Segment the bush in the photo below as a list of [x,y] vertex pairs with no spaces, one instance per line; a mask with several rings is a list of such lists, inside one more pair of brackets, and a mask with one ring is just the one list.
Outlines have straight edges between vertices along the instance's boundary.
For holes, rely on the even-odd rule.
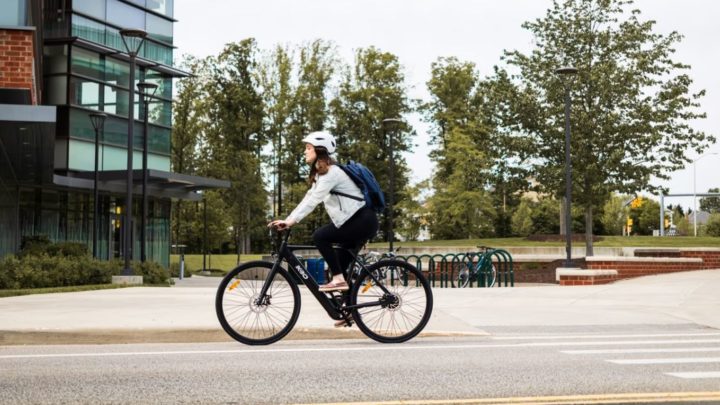
[[716,213],[715,214],[711,214],[707,222],[704,227],[704,234],[707,236],[720,237],[720,214]]
[[46,235],[35,235],[22,238],[20,257],[46,255],[53,257],[57,256],[78,258],[79,257],[86,257],[90,256],[90,251],[85,243],[77,242],[64,242],[52,243]]
[[[119,261],[101,261],[93,259],[87,255],[77,257],[63,256],[50,256],[46,254],[34,254],[21,257],[7,256],[0,260],[0,289],[19,289],[56,287],[97,284],[107,284],[111,282],[112,275],[122,275],[123,263]],[[133,261],[134,274],[142,275],[144,284],[163,284],[167,285],[172,284],[168,271],[158,264],[153,262],[142,263]]]
[[131,263],[135,274],[143,276],[143,284],[159,284],[172,285],[173,283],[169,271],[156,262],[148,261],[144,263],[135,261]]
[[0,261],[0,289],[42,288],[92,284],[102,284],[111,282],[112,269],[104,262],[94,260],[89,257],[77,257],[49,256],[45,254],[34,254],[22,257],[8,256]]
[[[169,270],[171,278],[172,277],[179,278],[180,272],[180,263],[176,262],[170,264]],[[185,266],[184,273],[184,277],[187,278],[192,277],[192,271],[186,261]]]

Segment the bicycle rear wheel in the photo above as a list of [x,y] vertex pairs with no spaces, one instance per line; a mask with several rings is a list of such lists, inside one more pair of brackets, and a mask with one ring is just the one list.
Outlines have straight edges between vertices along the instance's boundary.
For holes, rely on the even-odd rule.
[[[406,341],[417,335],[426,325],[432,313],[433,301],[432,291],[427,280],[418,269],[406,262],[397,260],[383,260],[368,267],[368,271],[362,271],[358,279],[353,285],[351,292],[351,305],[355,305],[379,301],[378,305],[354,309],[352,313],[354,319],[361,331],[369,337],[381,343],[398,343]],[[389,291],[387,295],[369,274],[377,275],[381,274],[386,277],[377,280]]]
[[298,286],[291,280],[289,274],[282,268],[277,271],[264,298],[260,298],[259,294],[268,274],[272,268],[273,264],[268,262],[250,262],[234,268],[224,277],[219,286],[216,296],[216,311],[220,324],[229,335],[240,342],[251,345],[262,345],[274,343],[288,334],[295,324],[298,318],[300,310],[300,298]]
[[470,281],[471,275],[469,264],[465,262],[459,262],[454,265],[452,270],[451,277],[451,284],[452,288],[463,288],[467,287]]

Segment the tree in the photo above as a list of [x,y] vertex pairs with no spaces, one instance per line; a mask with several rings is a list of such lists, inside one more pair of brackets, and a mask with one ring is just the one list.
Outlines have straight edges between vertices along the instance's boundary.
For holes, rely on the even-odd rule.
[[[177,95],[174,101],[173,114],[173,124],[171,150],[171,167],[173,172],[185,174],[195,174],[198,166],[198,148],[203,135],[204,125],[204,112],[203,105],[204,91],[203,87],[207,69],[204,60],[199,60],[190,56],[185,56],[179,65],[191,72],[189,76],[179,81],[177,85]],[[173,202],[174,208],[174,218],[171,235],[174,244],[189,244],[192,233],[191,225],[195,215],[193,208],[181,200]]]
[[530,208],[531,203],[527,200],[523,198],[515,211],[512,216],[512,230],[514,234],[522,236],[526,236],[530,234],[533,230],[532,213],[531,206]]
[[264,104],[258,89],[257,66],[256,60],[257,50],[254,39],[246,39],[240,42],[227,44],[218,57],[213,60],[207,88],[207,97],[208,126],[205,143],[202,148],[204,155],[204,163],[203,170],[205,175],[231,180],[231,188],[220,192],[229,210],[237,254],[249,252],[253,237],[260,236],[267,219],[267,194],[260,168],[262,146],[268,142],[263,132]]
[[604,205],[602,210],[601,221],[605,230],[608,235],[622,235],[627,221],[629,209],[627,208],[626,203],[631,197],[624,195],[613,194]]
[[633,221],[632,230],[632,234],[643,235],[652,235],[653,231],[659,229],[660,225],[660,221],[659,217],[660,213],[660,204],[652,199],[642,198],[638,204],[631,208],[630,213],[630,217]]
[[[713,213],[720,213],[720,197],[706,197],[700,199],[699,208],[702,211]],[[707,193],[720,193],[720,188],[710,188]]]
[[535,35],[536,48],[528,55],[515,51],[505,53],[508,64],[519,72],[514,77],[520,91],[513,101],[513,111],[523,130],[533,142],[529,146],[537,178],[543,189],[560,198],[564,189],[564,86],[553,70],[561,66],[574,65],[580,72],[570,85],[573,100],[572,119],[573,203],[584,208],[587,252],[592,256],[592,211],[604,204],[612,192],[629,193],[656,189],[649,182],[652,176],[663,179],[690,161],[686,149],[701,153],[716,139],[690,127],[691,120],[705,118],[705,114],[697,111],[703,92],[690,93],[691,77],[686,73],[690,66],[672,60],[675,45],[683,37],[675,31],[665,35],[653,32],[654,21],[642,21],[638,10],[626,11],[633,1],[615,0],[555,0],[544,18],[522,24]]
[[[437,146],[430,156],[436,163],[435,184],[444,184],[456,169],[449,162],[447,152],[451,147],[449,133],[459,129],[469,137],[472,148],[482,151],[482,160],[474,161],[474,171],[480,178],[472,184],[488,194],[496,211],[493,215],[494,221],[494,233],[499,236],[510,235],[510,214],[519,203],[519,196],[528,188],[527,173],[520,164],[522,157],[518,156],[519,147],[513,120],[507,112],[510,100],[517,89],[503,72],[498,72],[492,77],[480,80],[473,64],[452,58],[439,58],[432,66],[431,79],[426,83],[432,99],[421,107],[426,119],[431,125],[432,142]],[[470,189],[455,188],[460,193]]]
[[295,90],[292,83],[293,65],[293,54],[287,47],[277,45],[273,51],[265,55],[258,68],[258,83],[265,107],[265,113],[263,125],[263,131],[266,137],[271,140],[273,153],[269,158],[269,163],[272,167],[273,185],[273,216],[280,217],[282,211],[283,179],[282,173],[284,150],[283,146],[287,144],[283,139],[287,134],[290,123],[290,118],[293,107],[293,98]]
[[[343,73],[337,96],[330,102],[330,110],[333,123],[332,132],[338,136],[339,156],[342,160],[354,160],[365,164],[373,173],[382,187],[387,199],[390,192],[390,171],[388,162],[390,158],[390,136],[392,138],[395,173],[395,192],[392,200],[399,202],[408,183],[408,168],[402,153],[410,151],[414,134],[412,127],[406,122],[394,129],[383,126],[383,119],[402,117],[412,111],[411,101],[408,99],[404,73],[396,55],[371,47],[356,51],[354,65]],[[381,221],[379,234],[387,241],[388,217],[387,212]],[[393,208],[393,217],[400,222],[402,213],[397,203]]]
[[710,216],[707,222],[702,228],[704,236],[720,237],[720,213],[714,213],[710,215]]
[[425,204],[425,198],[423,197],[426,193],[430,186],[429,181],[425,180],[414,185],[409,186],[401,193],[402,197],[398,203],[398,208],[402,213],[397,224],[397,234],[401,235],[406,241],[414,241],[418,239],[423,228],[427,226],[428,214]]

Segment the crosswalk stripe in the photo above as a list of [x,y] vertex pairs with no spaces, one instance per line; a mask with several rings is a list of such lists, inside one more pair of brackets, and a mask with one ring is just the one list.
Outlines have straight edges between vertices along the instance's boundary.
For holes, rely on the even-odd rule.
[[643,365],[666,364],[677,364],[700,363],[713,363],[720,362],[720,357],[697,357],[695,358],[667,358],[645,359],[621,359],[605,360],[608,362],[616,364],[631,365]]
[[705,371],[703,372],[669,372],[664,374],[676,377],[688,379],[693,379],[716,378],[720,378],[720,371]]
[[720,347],[694,347],[692,348],[646,348],[640,349],[636,348],[632,349],[603,349],[581,350],[569,350],[561,351],[561,353],[568,354],[626,354],[649,353],[686,353],[695,352],[720,352]]
[[664,337],[701,337],[720,336],[720,333],[672,333],[670,334],[626,334],[604,335],[548,335],[526,336],[496,336],[490,337],[494,340],[542,340],[565,339],[590,339],[613,338],[641,338]]
[[494,348],[524,348],[547,347],[578,346],[608,346],[631,345],[689,344],[710,343],[720,343],[720,339],[698,339],[690,340],[684,339],[682,340],[640,340],[618,341],[562,342],[525,342],[502,344],[472,344],[450,345],[422,345],[388,346],[336,347],[312,347],[290,348],[207,350],[173,351],[121,352],[80,353],[32,354],[0,355],[0,359],[39,358],[55,358],[105,356],[128,356],[218,354],[294,353],[340,352],[363,351],[405,351],[428,350],[460,350]]

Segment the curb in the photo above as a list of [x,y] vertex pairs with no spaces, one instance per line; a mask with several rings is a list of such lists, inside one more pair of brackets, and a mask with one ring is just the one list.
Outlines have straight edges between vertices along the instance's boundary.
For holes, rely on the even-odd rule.
[[[78,345],[101,344],[132,344],[155,343],[197,343],[236,342],[221,329],[104,329],[102,330],[88,330],[58,331],[42,330],[0,331],[0,346],[37,345]],[[282,340],[320,340],[343,339],[370,339],[356,328],[329,329],[295,328]],[[417,337],[468,337],[489,336],[487,332],[463,332],[423,331]]]

